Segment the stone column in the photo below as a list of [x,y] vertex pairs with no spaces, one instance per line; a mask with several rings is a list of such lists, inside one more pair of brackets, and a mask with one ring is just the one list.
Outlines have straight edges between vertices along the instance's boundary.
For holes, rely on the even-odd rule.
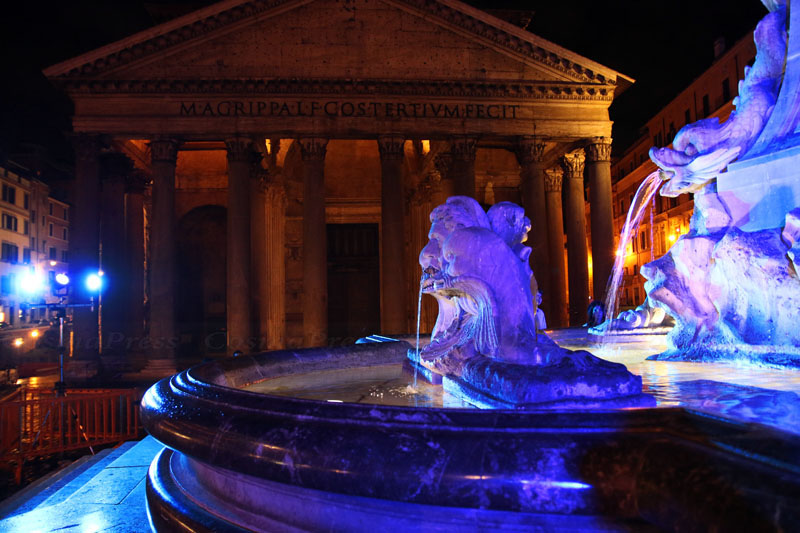
[[126,283],[127,287],[127,310],[125,318],[125,335],[132,340],[129,347],[135,351],[139,351],[143,348],[142,343],[144,332],[144,312],[145,288],[144,265],[145,258],[144,221],[144,191],[148,180],[144,174],[135,170],[127,176],[125,202],[125,232],[127,275]]
[[303,335],[305,347],[324,346],[327,342],[327,249],[325,207],[324,166],[326,150],[328,140],[321,138],[304,138],[298,140],[301,150],[304,180],[303,195]]
[[[441,187],[441,176],[438,170],[432,168],[424,177],[420,178],[413,190],[409,191],[410,248],[411,252],[408,259],[411,284],[412,301],[414,305],[408,331],[415,332],[417,327],[416,314],[419,310],[420,316],[420,331],[424,333],[432,331],[437,315],[437,304],[435,298],[428,296],[423,296],[420,302],[419,297],[421,269],[419,263],[419,254],[428,241],[428,233],[431,225],[429,217],[433,208],[442,202],[436,203],[440,199]],[[420,310],[416,309],[419,303]]]
[[121,153],[107,153],[102,156],[101,163],[103,177],[101,189],[101,266],[108,281],[103,291],[102,310],[101,353],[108,355],[121,355],[125,349],[125,321],[127,310],[130,306],[126,282],[128,278],[125,245],[125,199],[126,181],[133,169],[133,162]]
[[582,148],[564,156],[563,161],[567,189],[565,197],[566,206],[565,225],[567,238],[569,290],[569,326],[579,326],[586,322],[589,290],[588,277],[588,259],[583,171],[585,158]]
[[451,149],[452,161],[449,173],[454,182],[454,194],[476,198],[475,181],[475,160],[477,139],[470,137],[457,137],[451,140]]
[[612,201],[611,164],[611,140],[606,138],[595,138],[592,144],[588,145],[586,150],[587,160],[587,173],[589,181],[592,255],[593,269],[593,292],[595,300],[604,300],[607,283],[611,275],[615,258]]
[[548,244],[550,261],[549,266],[549,273],[552,289],[549,297],[551,301],[549,306],[550,315],[545,314],[549,327],[565,327],[568,323],[564,257],[564,239],[562,201],[562,193],[563,171],[560,167],[546,170],[544,182],[546,202],[547,224],[549,232]]
[[266,341],[268,350],[285,349],[286,328],[285,309],[286,276],[285,267],[285,230],[287,202],[286,188],[281,175],[270,174],[262,184],[264,197],[265,257],[266,270],[265,283],[266,290],[261,303],[261,315],[266,319]]
[[227,304],[226,308],[228,345],[229,352],[240,350],[247,352],[257,348],[253,343],[250,293],[251,289],[251,251],[250,176],[255,155],[253,149],[252,140],[248,138],[233,138],[225,141],[227,150],[228,168],[227,248],[227,258],[226,262],[227,282],[226,286]]
[[261,153],[254,158],[249,185],[251,253],[250,285],[251,289],[250,297],[254,344],[253,349],[261,351],[266,348],[266,315],[264,311],[266,308],[268,273],[266,262],[266,216],[265,209],[264,184],[269,171],[261,165]]
[[[99,265],[100,221],[99,217],[100,195],[100,175],[99,156],[101,144],[99,135],[79,134],[72,139],[75,152],[75,182],[74,209],[72,209],[69,245],[70,250],[69,277],[73,280],[70,298],[70,304],[87,304],[91,297],[84,284],[84,279],[89,272],[97,272]],[[98,324],[96,307],[93,312],[89,307],[78,307],[73,309],[74,356],[79,359],[98,359]],[[36,242],[37,247],[41,250],[42,242]]]
[[151,168],[153,175],[152,202],[152,229],[150,237],[151,266],[150,275],[150,335],[152,356],[157,359],[173,357],[177,343],[175,324],[175,219],[174,215],[175,171],[179,142],[174,139],[158,139],[150,142]]
[[549,236],[553,230],[548,227],[545,194],[545,171],[542,160],[545,146],[541,140],[531,137],[524,137],[518,141],[515,147],[515,154],[520,165],[520,174],[522,189],[522,201],[526,214],[530,220],[532,228],[527,243],[532,248],[531,261],[531,266],[539,288],[543,295],[543,310],[547,316],[553,315],[553,311],[551,307],[553,287],[550,279]]
[[378,138],[382,174],[381,185],[381,259],[380,263],[381,293],[381,331],[386,335],[406,333],[405,275],[403,262],[405,249],[403,169],[405,140],[403,136],[386,135]]
[[434,161],[435,169],[439,176],[439,185],[433,194],[433,201],[434,207],[442,204],[451,196],[455,195],[455,187],[453,177],[451,173],[453,158],[451,152],[441,152],[435,156]]

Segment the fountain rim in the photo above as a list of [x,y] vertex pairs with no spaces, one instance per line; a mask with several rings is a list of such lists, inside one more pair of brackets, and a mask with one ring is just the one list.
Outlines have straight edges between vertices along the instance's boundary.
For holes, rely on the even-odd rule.
[[[288,356],[294,358],[300,372],[303,372],[304,354],[313,356],[320,352],[338,354],[351,352],[363,346],[365,351],[395,351],[386,349],[388,343],[377,343],[373,345],[357,345],[333,348],[312,348],[266,352],[257,354],[202,363],[163,380],[153,386],[168,387],[171,392],[185,398],[191,396],[212,402],[223,395],[237,406],[251,410],[283,416],[308,416],[308,409],[316,409],[315,419],[368,421],[406,426],[424,425],[428,428],[433,423],[466,425],[475,429],[488,427],[497,428],[518,426],[521,421],[527,426],[545,427],[567,423],[577,413],[584,413],[582,409],[561,409],[545,407],[517,409],[509,408],[482,409],[472,408],[388,405],[371,403],[337,402],[271,394],[249,390],[243,387],[279,376],[262,375],[256,380],[243,382],[236,385],[225,385],[218,382],[227,372],[267,359]],[[383,359],[365,367],[404,361],[406,350],[413,348],[406,341],[397,341],[402,357],[388,361]],[[591,408],[592,413],[603,414],[605,418],[612,418],[621,412],[621,408]],[[576,426],[585,427],[585,420],[581,420]],[[341,367],[305,370],[329,370]],[[597,428],[608,426],[608,421]],[[659,408],[660,411],[673,408]],[[407,417],[410,412],[415,417]]]
[[[792,457],[780,443],[787,439],[798,442],[799,437],[780,435],[772,430],[694,412],[682,407],[657,408],[572,410],[556,409],[460,409],[343,403],[270,395],[226,386],[222,381],[247,381],[248,368],[261,378],[259,363],[270,364],[287,372],[308,360],[329,364],[331,351],[351,361],[362,355],[398,361],[404,359],[409,343],[384,343],[340,348],[271,352],[204,363],[158,382],[142,398],[141,420],[149,433],[175,452],[225,475],[246,475],[249,479],[347,495],[430,505],[482,508],[487,497],[493,501],[487,509],[549,513],[543,503],[526,499],[529,469],[547,463],[548,450],[561,449],[564,441],[572,444],[558,453],[564,454],[564,466],[556,468],[555,480],[580,480],[581,455],[600,445],[632,439],[666,439],[694,449],[699,447],[711,453],[729,453],[731,449],[744,449],[751,455],[774,455],[773,462],[790,465]],[[418,472],[441,472],[437,482],[419,489]],[[552,497],[556,502],[564,491],[584,490],[554,486]],[[751,441],[754,430],[768,443]],[[484,457],[491,450],[493,460]]]

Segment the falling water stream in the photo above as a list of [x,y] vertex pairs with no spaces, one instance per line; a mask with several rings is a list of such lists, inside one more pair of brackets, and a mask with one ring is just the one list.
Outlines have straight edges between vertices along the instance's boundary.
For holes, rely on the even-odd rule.
[[417,366],[420,360],[420,334],[421,312],[421,305],[423,292],[424,274],[420,277],[420,284],[418,297],[418,301],[416,323],[416,336],[415,355],[414,376],[412,388],[416,389],[417,385]]
[[618,294],[623,275],[627,248],[638,233],[638,229],[644,214],[648,206],[663,182],[660,172],[658,169],[646,177],[639,187],[631,203],[616,252],[613,270],[606,289],[605,316],[608,329],[612,329],[613,319],[617,315],[618,301]]

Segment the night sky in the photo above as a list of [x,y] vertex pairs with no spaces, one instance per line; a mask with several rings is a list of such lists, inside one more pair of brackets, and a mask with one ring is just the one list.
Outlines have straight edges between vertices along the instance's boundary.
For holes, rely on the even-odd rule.
[[[488,9],[514,9],[535,11],[529,31],[637,80],[611,107],[616,152],[635,140],[636,130],[712,63],[714,39],[724,37],[730,46],[753,28],[766,11],[758,0],[735,2],[715,0],[673,1],[610,1],[469,0],[469,4]],[[23,0],[5,8],[0,25],[0,71],[3,77],[0,86],[0,158],[27,150],[27,142],[45,146],[54,160],[69,161],[71,154],[64,133],[69,131],[70,102],[47,83],[41,72],[43,68],[117,40],[155,24],[157,18],[177,14],[191,5],[201,6],[212,2],[181,0],[81,0],[36,2]]]

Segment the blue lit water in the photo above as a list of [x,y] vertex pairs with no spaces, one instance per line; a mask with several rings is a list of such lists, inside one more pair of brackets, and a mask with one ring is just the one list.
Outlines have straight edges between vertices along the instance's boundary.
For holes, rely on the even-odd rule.
[[[700,363],[647,361],[645,357],[665,350],[664,335],[647,335],[629,336],[612,344],[600,345],[583,330],[558,330],[548,333],[560,345],[569,349],[586,349],[599,357],[624,364],[635,374],[642,376],[644,392],[654,395],[659,407],[681,406],[740,421],[762,423],[800,434],[800,371],[718,363]],[[264,381],[250,388],[260,392],[328,401],[426,407],[473,408],[460,400],[442,392],[441,388],[419,380],[413,387],[413,376],[398,364],[353,369],[343,369],[293,375]]]

